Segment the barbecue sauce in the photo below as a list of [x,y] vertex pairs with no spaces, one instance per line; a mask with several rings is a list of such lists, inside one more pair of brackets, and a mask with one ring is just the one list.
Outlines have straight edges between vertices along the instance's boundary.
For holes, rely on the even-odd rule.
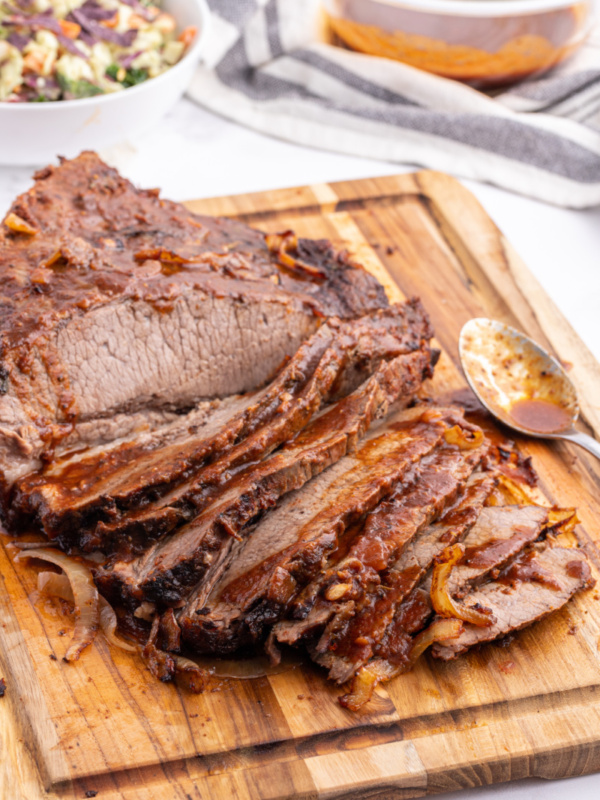
[[575,560],[567,563],[566,568],[566,574],[570,577],[582,580],[587,584],[590,580],[591,576],[591,572],[589,564],[585,561],[581,560]]
[[527,529],[521,529],[517,527],[511,537],[506,539],[497,539],[491,540],[483,544],[466,548],[464,555],[460,562],[461,566],[469,567],[475,569],[489,569],[502,563],[514,552],[517,547],[531,538]]
[[516,424],[527,430],[538,433],[550,433],[568,430],[572,424],[572,416],[560,406],[555,403],[539,399],[524,399],[517,402],[510,408],[509,415]]
[[564,588],[556,579],[552,573],[536,562],[536,555],[535,551],[531,551],[513,562],[496,580],[500,584],[512,585],[518,582],[535,583],[539,583],[546,587],[560,592]]

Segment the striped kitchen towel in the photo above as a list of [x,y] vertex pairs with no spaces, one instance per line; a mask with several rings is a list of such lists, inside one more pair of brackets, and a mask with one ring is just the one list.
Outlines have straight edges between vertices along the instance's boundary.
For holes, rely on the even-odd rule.
[[204,64],[197,70],[188,95],[210,110],[259,131],[297,143],[338,152],[427,167],[494,184],[550,203],[579,208],[600,204],[600,26],[572,59],[546,77],[527,82],[492,97],[456,82],[428,74],[395,61],[356,53],[323,42],[318,31],[320,0],[208,0],[213,14],[212,32]]

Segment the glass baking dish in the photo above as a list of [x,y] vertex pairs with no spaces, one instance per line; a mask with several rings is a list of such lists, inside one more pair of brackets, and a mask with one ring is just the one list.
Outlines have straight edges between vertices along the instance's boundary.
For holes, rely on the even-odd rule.
[[325,0],[324,5],[330,29],[337,41],[350,48],[364,53],[396,59],[433,73],[481,87],[501,86],[548,70],[564,60],[585,38],[590,28],[594,4],[592,0]]

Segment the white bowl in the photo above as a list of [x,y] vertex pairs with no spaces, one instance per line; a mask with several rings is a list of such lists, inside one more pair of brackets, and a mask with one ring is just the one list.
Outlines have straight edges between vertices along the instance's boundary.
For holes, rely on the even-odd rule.
[[175,17],[179,29],[195,25],[199,32],[190,48],[179,62],[162,74],[141,84],[116,93],[72,100],[41,103],[12,103],[0,102],[0,165],[35,166],[55,160],[57,154],[72,158],[84,149],[101,149],[131,138],[153,127],[184,93],[200,58],[209,33],[210,13],[205,0],[165,0],[162,7]]

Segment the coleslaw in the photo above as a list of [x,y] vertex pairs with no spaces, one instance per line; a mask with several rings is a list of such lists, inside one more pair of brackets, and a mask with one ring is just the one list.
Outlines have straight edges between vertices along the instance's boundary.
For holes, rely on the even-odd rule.
[[120,91],[160,75],[179,61],[196,36],[196,28],[189,27],[178,33],[175,19],[150,0],[0,0],[0,102],[40,102],[73,99]]

